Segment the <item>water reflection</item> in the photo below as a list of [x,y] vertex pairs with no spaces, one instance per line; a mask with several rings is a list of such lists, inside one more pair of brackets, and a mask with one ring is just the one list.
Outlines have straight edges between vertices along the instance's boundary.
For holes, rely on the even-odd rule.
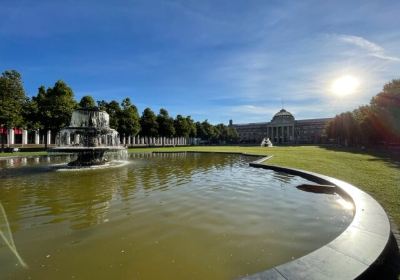
[[130,200],[138,189],[150,194],[154,190],[166,191],[170,187],[186,186],[196,174],[204,174],[212,170],[217,170],[247,162],[250,159],[244,158],[239,162],[235,156],[224,156],[206,157],[196,154],[190,155],[190,160],[186,160],[186,154],[134,154],[129,157],[135,163],[130,167],[125,167],[112,170],[92,170],[63,173],[55,173],[51,166],[71,161],[71,155],[62,156],[9,159],[0,162],[2,185],[0,189],[0,198],[11,218],[13,231],[19,229],[18,221],[35,217],[42,217],[42,223],[59,223],[68,221],[72,229],[82,229],[105,221],[113,199],[117,196],[122,198],[125,202]]
[[[131,154],[128,165],[112,169],[58,172],[48,167],[72,160],[63,156],[28,158],[24,161],[0,161],[1,175],[0,199],[9,218],[11,230],[22,245],[23,253],[32,265],[31,274],[37,278],[59,278],[61,271],[67,275],[75,267],[83,278],[103,278],[124,279],[134,271],[148,279],[170,277],[186,279],[196,270],[203,279],[219,275],[223,278],[232,278],[272,266],[308,252],[336,237],[351,220],[352,213],[339,205],[337,194],[328,196],[299,191],[294,187],[311,182],[301,178],[271,171],[248,167],[248,163],[255,157],[218,154]],[[38,254],[46,256],[49,250],[57,252],[59,259],[53,264],[60,272],[54,270],[51,275],[40,266]],[[121,263],[126,265],[124,270],[96,272],[98,267],[108,267],[110,261],[115,268]],[[11,278],[18,278],[14,267],[10,264],[5,266]],[[152,274],[154,265],[166,274]],[[182,265],[178,267],[171,266],[171,258]],[[5,254],[0,246],[0,259],[6,259]],[[19,278],[26,278],[32,275],[18,274]]]

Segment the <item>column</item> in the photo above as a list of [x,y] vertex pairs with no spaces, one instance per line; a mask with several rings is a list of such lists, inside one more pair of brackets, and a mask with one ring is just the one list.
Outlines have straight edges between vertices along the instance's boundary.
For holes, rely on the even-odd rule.
[[22,143],[23,145],[27,145],[28,143],[28,131],[24,129],[23,131],[22,129]]
[[51,144],[51,132],[49,129],[47,132],[47,138],[46,139],[47,143],[46,141],[47,145],[49,145]]
[[70,144],[71,140],[70,142],[71,139],[70,132],[66,132],[66,145],[70,145],[71,143]]
[[283,139],[282,142],[285,143],[286,141],[285,142],[286,138],[285,140],[286,137],[286,132],[287,126],[283,126],[282,129],[282,135],[283,133],[282,138]]
[[36,130],[34,132],[34,144],[39,145],[40,143],[40,137],[39,132],[40,131]]
[[[74,138],[74,144],[77,145],[79,144],[79,134],[75,133]],[[112,143],[109,143],[107,140],[107,145],[112,145]]]
[[272,142],[275,143],[276,142],[275,139],[275,127],[272,127],[272,135],[271,133],[272,137]]
[[293,136],[292,140],[295,141],[295,128],[293,124],[292,129],[292,138]]
[[8,129],[8,146],[10,145],[14,145],[15,141],[14,143],[14,130],[12,129]]
[[277,129],[278,142],[277,140],[278,144],[281,140],[281,130],[282,132],[281,126],[278,126]]

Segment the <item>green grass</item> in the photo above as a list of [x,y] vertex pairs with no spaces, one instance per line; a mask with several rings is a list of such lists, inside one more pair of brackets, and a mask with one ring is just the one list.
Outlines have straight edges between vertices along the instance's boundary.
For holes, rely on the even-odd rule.
[[226,152],[242,152],[251,154],[266,155],[273,155],[273,158],[268,161],[268,164],[297,168],[315,172],[337,178],[348,182],[356,186],[370,194],[384,207],[386,211],[392,218],[396,225],[400,226],[400,160],[393,155],[387,152],[362,152],[357,150],[343,149],[335,149],[313,146],[301,146],[279,147],[266,148],[262,147],[214,146],[207,147],[190,147],[130,149],[129,152],[174,151],[203,151]]
[[0,153],[0,158],[3,157],[14,157],[19,156],[23,157],[28,156],[38,156],[45,155],[49,154],[45,151],[37,151],[31,152],[28,151],[24,152],[14,152],[10,153],[4,152],[5,153]]
[[[392,218],[396,225],[400,226],[400,159],[387,152],[361,152],[356,150],[344,149],[335,149],[313,146],[301,146],[279,147],[268,148],[258,147],[220,146],[208,146],[204,147],[187,147],[165,148],[141,148],[129,149],[129,152],[173,151],[201,151],[224,152],[240,152],[261,155],[273,155],[272,159],[267,162],[271,164],[302,169],[316,172],[344,180],[356,186],[372,195],[385,209]],[[0,157],[5,156],[26,156],[45,155],[48,153],[43,152],[32,152],[0,153]]]

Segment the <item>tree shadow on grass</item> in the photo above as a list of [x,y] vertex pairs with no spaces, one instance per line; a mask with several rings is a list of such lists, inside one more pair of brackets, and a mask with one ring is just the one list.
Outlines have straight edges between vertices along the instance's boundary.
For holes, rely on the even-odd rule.
[[400,150],[393,149],[371,148],[364,149],[358,148],[353,148],[339,147],[335,145],[320,145],[319,147],[327,150],[339,152],[344,152],[363,155],[368,155],[376,158],[367,159],[367,161],[380,161],[384,163],[389,167],[396,168],[400,168]]

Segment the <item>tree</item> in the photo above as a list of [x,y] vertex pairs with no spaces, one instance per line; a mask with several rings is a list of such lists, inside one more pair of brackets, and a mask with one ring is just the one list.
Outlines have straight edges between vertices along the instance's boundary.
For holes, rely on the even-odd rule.
[[396,141],[400,141],[400,79],[396,79],[384,85],[383,90],[372,99],[370,104],[372,112],[374,113],[376,122],[376,128],[379,132],[383,141],[387,142]]
[[211,142],[216,138],[217,134],[215,127],[209,123],[208,124],[208,120],[206,120],[201,123],[197,122],[196,124],[197,132],[197,136],[201,138],[203,140],[207,140],[205,141]]
[[235,127],[231,126],[228,126],[227,129],[228,130],[227,133],[227,141],[230,143],[236,143],[238,142],[240,138],[238,133]]
[[158,127],[157,118],[153,111],[149,108],[146,108],[143,112],[143,113],[140,120],[141,127],[143,136],[151,137],[155,137],[158,136]]
[[221,123],[221,124],[216,125],[214,128],[216,134],[214,137],[215,141],[216,141],[219,143],[233,143],[239,140],[239,136],[235,128],[231,126],[227,126]]
[[137,135],[140,130],[140,119],[136,106],[132,104],[129,98],[125,98],[122,102],[121,104],[122,110],[120,110],[118,116],[117,115],[118,121],[118,132],[124,136],[124,138],[127,134],[129,136],[133,136]]
[[27,99],[26,100],[25,92],[23,87],[21,75],[17,71],[13,70],[2,72],[2,76],[0,78],[0,126],[2,127],[3,133],[1,133],[1,148],[4,152],[4,143],[5,137],[7,130],[14,127],[18,127],[23,125],[22,109]]
[[194,137],[198,136],[197,135],[196,125],[194,121],[191,117],[192,116],[187,116],[186,119],[187,125],[188,123],[189,132],[188,136],[193,138]]
[[96,105],[94,100],[92,96],[88,95],[82,97],[79,103],[79,107],[85,109],[93,109]]
[[174,122],[173,118],[170,117],[167,110],[162,108],[161,108],[158,115],[156,120],[158,124],[158,134],[163,137],[170,137],[174,136],[175,133]]
[[106,111],[107,109],[108,102],[104,101],[106,100],[100,100],[102,101],[97,101],[97,105],[100,110],[102,111]]
[[99,106],[101,110],[105,110],[109,115],[110,119],[110,127],[115,129],[118,130],[119,124],[119,117],[121,114],[121,109],[120,105],[117,101],[113,100],[109,103],[105,102],[106,101],[101,101],[100,106]]
[[176,119],[174,121],[174,125],[176,136],[181,137],[188,137],[190,132],[190,128],[186,118],[181,115],[177,115]]
[[39,113],[38,106],[37,102],[33,99],[31,99],[27,98],[22,111],[22,116],[24,120],[25,128],[33,130],[37,130],[41,128],[41,123],[39,117]]
[[362,106],[355,110],[338,115],[328,123],[326,130],[329,138],[335,139],[339,144],[352,145],[367,145],[383,143],[400,143],[400,80],[398,79],[385,84],[381,92],[371,99],[370,105]]
[[201,139],[203,139],[203,140],[207,138],[206,133],[204,130],[201,122],[197,121],[195,124],[196,130],[196,136]]
[[[59,80],[55,84],[53,88],[48,88],[46,91],[43,85],[39,88],[37,96],[32,99],[37,103],[38,109],[38,114],[41,124],[42,129],[45,131],[50,130],[54,133],[56,133],[62,128],[68,125],[70,121],[71,117],[73,111],[77,106],[72,89],[63,81]],[[47,149],[47,140],[44,145]]]

